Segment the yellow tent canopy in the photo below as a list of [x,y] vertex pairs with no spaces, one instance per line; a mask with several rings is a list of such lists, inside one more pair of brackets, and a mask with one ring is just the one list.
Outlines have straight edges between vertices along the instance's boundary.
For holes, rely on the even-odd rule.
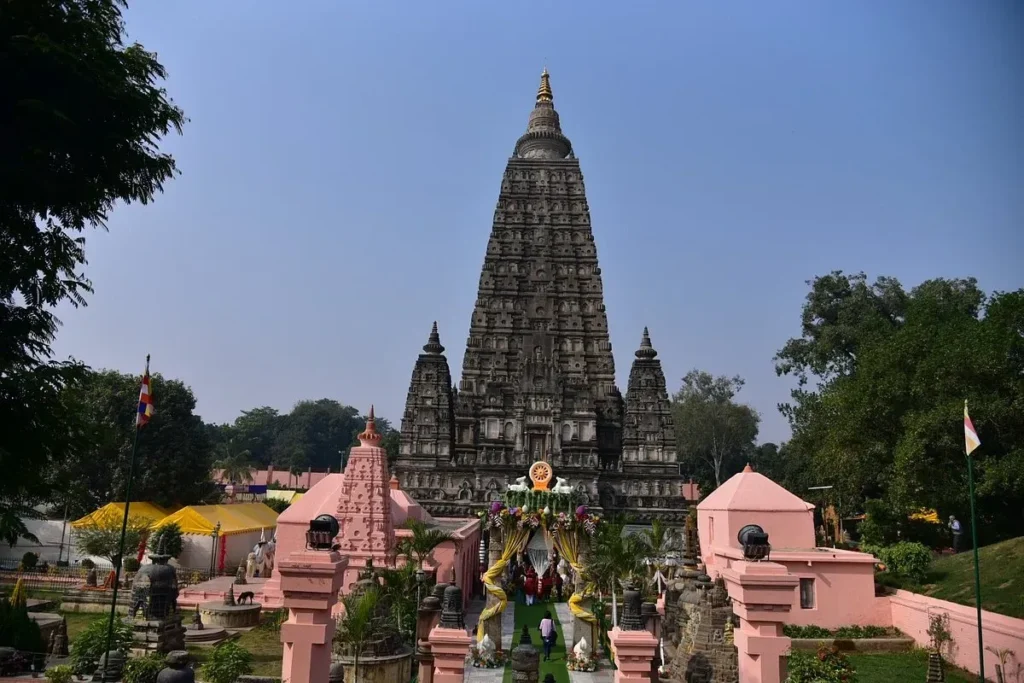
[[161,519],[154,527],[158,528],[176,522],[184,534],[203,535],[212,535],[218,523],[220,524],[220,536],[237,534],[264,529],[270,531],[276,528],[278,513],[261,502],[217,505],[196,505],[183,508]]
[[[120,524],[123,520],[125,503],[121,502],[112,502],[71,523],[73,529],[92,528],[98,526],[103,526],[114,523]],[[144,518],[152,522],[157,522],[172,512],[148,502],[130,502],[129,516]]]

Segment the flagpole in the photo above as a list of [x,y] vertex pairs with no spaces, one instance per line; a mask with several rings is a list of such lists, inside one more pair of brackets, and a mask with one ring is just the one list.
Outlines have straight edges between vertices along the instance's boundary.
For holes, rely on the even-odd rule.
[[984,651],[982,619],[982,607],[979,557],[977,531],[973,469],[973,460],[969,454],[967,459],[969,478],[969,488],[974,570],[975,594],[979,648],[979,683],[985,683]]
[[[139,433],[141,425],[136,413],[135,430],[125,490],[125,502],[115,570],[115,580],[112,588],[113,592],[104,652],[104,665],[101,674],[101,681],[113,680],[108,678],[110,671],[109,655],[112,644],[114,624],[116,615],[118,591],[123,561],[125,540],[129,516],[131,493],[135,467]],[[146,374],[148,377],[150,357],[147,353],[146,362]]]

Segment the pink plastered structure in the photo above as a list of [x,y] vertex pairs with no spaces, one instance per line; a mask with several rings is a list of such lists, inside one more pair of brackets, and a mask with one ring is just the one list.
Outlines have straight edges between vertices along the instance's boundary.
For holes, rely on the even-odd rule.
[[[770,613],[761,614],[755,619],[742,620],[735,642],[751,671],[756,667],[761,680],[773,680],[774,668],[764,669],[770,662],[762,656],[780,651],[786,643],[780,631],[782,624],[814,625],[832,629],[848,625],[896,627],[922,647],[929,647],[928,625],[930,616],[948,615],[955,645],[950,657],[957,666],[978,673],[978,638],[976,609],[905,591],[897,591],[892,595],[875,596],[874,579],[875,558],[868,554],[815,546],[813,506],[749,467],[723,484],[698,505],[698,529],[702,558],[709,576],[724,579],[735,606],[751,600],[743,595],[771,589],[772,601],[756,597],[758,604],[779,601]],[[982,611],[982,623],[985,645],[997,649],[1010,649],[1016,654],[1010,665],[1024,660],[1024,620]],[[757,524],[770,536],[770,563],[745,563],[738,537],[740,529],[749,524]],[[996,654],[988,653],[985,660],[986,677],[995,680]],[[744,643],[758,643],[761,652],[745,651]]]
[[[360,434],[360,445],[352,448],[344,474],[325,475],[300,499],[283,512],[277,519],[276,554],[279,559],[306,549],[306,535],[311,520],[322,514],[331,514],[339,520],[338,550],[347,561],[341,591],[346,594],[369,558],[377,568],[404,562],[403,558],[395,556],[398,543],[413,532],[403,527],[410,518],[450,532],[454,538],[436,547],[425,563],[425,569],[434,570],[439,580],[450,581],[453,572],[467,605],[473,594],[474,582],[479,573],[478,558],[481,535],[480,521],[475,518],[432,518],[418,503],[399,488],[398,480],[389,474],[386,451],[380,447],[380,435],[375,432],[372,407],[366,431]],[[234,577],[222,576],[182,589],[178,603],[184,607],[225,597]],[[254,600],[269,609],[282,607],[284,598],[279,568],[275,567],[269,579],[256,578],[249,581],[246,589],[254,593]]]
[[698,505],[698,531],[703,562],[709,575],[716,578],[735,563],[743,560],[743,550],[738,539],[739,530],[748,525],[759,525],[769,536],[771,562],[781,565],[798,581],[798,589],[793,594],[787,623],[835,628],[856,624],[866,625],[890,621],[887,602],[875,598],[874,581],[875,558],[867,553],[816,547],[813,514],[814,507],[748,466],[713,492]]
[[[462,589],[467,604],[473,593],[473,583],[478,570],[478,555],[481,531],[478,519],[432,518],[418,503],[399,488],[398,481],[388,473],[386,453],[380,446],[380,436],[374,430],[372,410],[365,432],[359,436],[360,446],[352,448],[344,474],[329,474],[278,517],[277,550],[280,557],[305,548],[305,535],[310,520],[324,513],[334,515],[339,521],[339,552],[348,559],[341,591],[347,592],[369,558],[378,567],[393,565],[397,560],[395,551],[398,543],[412,532],[402,527],[410,518],[450,531],[454,539],[436,547],[425,567],[434,570],[440,579],[449,581],[454,569],[455,581]],[[264,604],[274,605],[282,598],[279,575],[276,569],[261,591]]]

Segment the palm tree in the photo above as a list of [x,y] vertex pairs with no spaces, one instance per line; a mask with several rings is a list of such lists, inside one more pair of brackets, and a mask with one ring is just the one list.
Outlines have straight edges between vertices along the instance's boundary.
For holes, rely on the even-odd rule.
[[396,568],[385,567],[374,570],[383,582],[380,589],[381,597],[390,608],[395,620],[396,625],[403,638],[408,641],[413,639],[415,632],[415,623],[417,603],[412,601],[417,599],[419,586],[416,580],[417,569],[415,565],[410,562]]
[[412,531],[412,536],[401,540],[398,550],[411,561],[415,559],[416,566],[422,569],[424,561],[429,559],[434,549],[443,543],[454,539],[454,535],[446,530],[434,527],[430,527],[422,521],[415,519],[409,519],[404,527]]
[[38,538],[30,532],[24,522],[24,518],[39,518],[41,514],[32,507],[16,503],[0,503],[0,539],[7,543],[12,548],[17,544],[18,540],[22,539],[39,544]]
[[621,582],[643,574],[644,546],[637,536],[625,533],[626,520],[620,518],[613,518],[602,523],[599,527],[595,539],[590,568],[590,573],[600,590],[608,590],[612,596],[613,626],[617,616],[616,590]]
[[358,667],[359,663],[359,656],[365,644],[374,634],[375,623],[380,597],[379,591],[375,588],[371,588],[361,594],[346,596],[342,598],[345,609],[344,614],[338,626],[336,638],[341,642],[350,645],[353,653],[353,681],[359,681]]
[[253,481],[251,458],[251,453],[247,450],[236,450],[233,440],[220,445],[221,458],[215,462],[214,466],[221,469],[221,478],[233,484]]

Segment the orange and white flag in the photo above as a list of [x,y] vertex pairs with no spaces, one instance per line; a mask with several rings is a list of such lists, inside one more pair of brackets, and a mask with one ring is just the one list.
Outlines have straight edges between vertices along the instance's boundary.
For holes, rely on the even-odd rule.
[[967,456],[981,445],[980,440],[968,413],[967,401],[965,399],[964,410],[964,426],[966,449]]

